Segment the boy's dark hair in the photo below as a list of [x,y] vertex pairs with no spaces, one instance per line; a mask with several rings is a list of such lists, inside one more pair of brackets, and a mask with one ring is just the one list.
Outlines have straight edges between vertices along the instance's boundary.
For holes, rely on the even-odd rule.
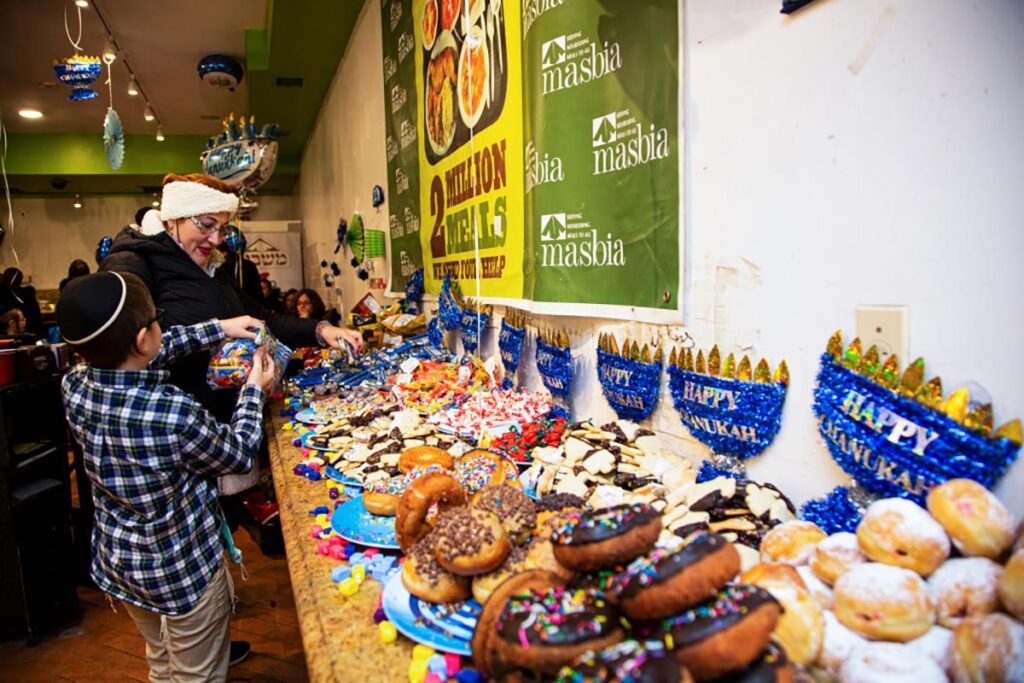
[[[125,362],[133,352],[137,352],[136,339],[138,332],[154,323],[156,310],[148,289],[140,278],[132,274],[103,272],[74,279],[65,288],[58,303],[57,312],[58,323],[70,347],[95,368],[113,369]],[[108,327],[94,338],[81,342],[107,321],[115,310],[123,290],[124,304]],[[119,276],[124,283],[123,287],[110,279]]]

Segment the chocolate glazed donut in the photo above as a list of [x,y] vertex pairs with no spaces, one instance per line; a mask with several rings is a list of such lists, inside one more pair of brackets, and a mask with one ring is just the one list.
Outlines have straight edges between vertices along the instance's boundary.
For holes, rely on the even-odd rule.
[[795,683],[795,669],[788,659],[784,649],[772,640],[758,659],[742,669],[733,671],[721,677],[714,679],[713,683]]
[[697,604],[713,595],[739,572],[740,558],[733,545],[717,534],[704,534],[692,538],[681,548],[673,552],[658,548],[635,560],[616,578],[613,589],[618,599],[619,606],[628,617],[635,619],[653,619],[664,618]]
[[592,571],[627,563],[654,547],[662,527],[660,513],[643,503],[615,506],[591,512],[572,514],[568,520],[551,535],[555,557],[564,566],[577,571]]
[[725,588],[713,598],[698,606],[668,619],[639,626],[638,630],[642,637],[662,640],[698,681],[706,681],[746,666],[757,659],[764,650],[781,613],[781,606],[769,593],[755,586],[739,584]]

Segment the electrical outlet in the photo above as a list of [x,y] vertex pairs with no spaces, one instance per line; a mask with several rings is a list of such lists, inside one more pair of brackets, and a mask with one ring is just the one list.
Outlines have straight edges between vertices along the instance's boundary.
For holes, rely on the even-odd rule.
[[902,367],[909,363],[909,309],[905,306],[857,306],[856,311],[856,334],[860,339],[864,353],[873,346],[877,346],[880,361],[884,362],[892,354],[896,355]]

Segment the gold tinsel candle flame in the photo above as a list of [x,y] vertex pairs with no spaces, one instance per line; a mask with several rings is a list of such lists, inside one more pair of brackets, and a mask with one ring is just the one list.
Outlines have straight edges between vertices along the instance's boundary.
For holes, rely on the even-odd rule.
[[1024,441],[1022,437],[1022,425],[1018,418],[1004,424],[997,429],[993,435],[993,438],[1005,438],[1009,440],[1017,446],[1020,447]]
[[715,344],[709,353],[707,361],[709,375],[714,376],[719,376],[721,369],[721,360],[719,348]]
[[859,367],[862,355],[862,346],[859,338],[855,338],[847,348],[842,357],[842,364],[851,370],[855,370]]
[[736,363],[734,354],[730,352],[726,358],[722,370],[722,378],[733,379],[736,375]]
[[651,361],[649,346],[645,343],[640,352],[640,361],[646,363],[650,363]]
[[619,355],[619,347],[615,336],[610,334],[609,342],[609,346],[608,351],[615,355]]
[[788,386],[790,379],[787,362],[783,359],[776,368],[773,374],[772,382]]
[[991,435],[993,427],[993,409],[991,403],[988,403],[972,408],[968,413],[964,421],[965,426],[981,433],[987,436]]
[[771,379],[771,370],[769,364],[765,358],[761,358],[754,371],[754,381],[757,383],[770,383]]
[[943,395],[941,378],[937,375],[920,387],[916,395],[916,399],[923,404],[929,407],[938,409],[941,404]]
[[693,356],[692,349],[686,348],[683,361],[684,366],[683,369],[692,372],[694,369],[694,360]]
[[641,360],[641,354],[639,346],[636,340],[633,340],[630,348],[629,357],[633,360]]
[[664,357],[663,350],[663,346],[658,346],[655,353],[654,358],[654,362],[660,365],[663,364]]
[[752,378],[752,370],[751,363],[748,357],[745,354],[740,361],[737,370],[736,379],[743,381],[750,381]]
[[899,364],[897,356],[893,354],[884,362],[876,377],[876,381],[891,390],[895,390],[898,386],[900,377],[899,372]]
[[859,373],[869,378],[875,378],[880,368],[879,352],[876,346],[871,346],[861,359],[857,369]]
[[696,358],[695,367],[695,372],[702,374],[706,374],[707,371],[705,358],[703,352],[703,350],[699,350]]
[[964,423],[968,412],[968,407],[970,400],[968,389],[963,386],[950,394],[941,405],[941,411],[958,423]]
[[673,346],[669,358],[669,366],[677,366],[677,353],[676,348],[677,347]]
[[898,392],[903,395],[910,397],[914,397],[924,381],[925,363],[923,358],[918,358],[906,368],[901,378]]
[[828,342],[826,352],[836,360],[840,360],[843,351],[842,346],[842,333],[838,329],[830,338]]

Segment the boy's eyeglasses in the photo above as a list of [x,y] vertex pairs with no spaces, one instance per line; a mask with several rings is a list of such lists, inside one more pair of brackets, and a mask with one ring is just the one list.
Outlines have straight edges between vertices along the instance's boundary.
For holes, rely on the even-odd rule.
[[145,327],[148,328],[154,323],[158,323],[162,330],[164,327],[166,313],[165,310],[161,308],[156,308],[154,316],[148,321]]
[[210,236],[215,232],[220,232],[223,237],[225,226],[219,224],[216,219],[209,216],[195,216],[188,218],[202,234],[206,236]]

